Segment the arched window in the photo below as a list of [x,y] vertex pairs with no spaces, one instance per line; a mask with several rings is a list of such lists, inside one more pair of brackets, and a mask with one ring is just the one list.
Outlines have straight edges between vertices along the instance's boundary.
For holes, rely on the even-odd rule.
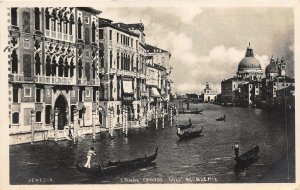
[[11,8],[11,24],[15,26],[17,26],[17,19],[18,21],[17,12],[17,8]]
[[87,79],[87,81],[90,81],[90,64],[91,63],[87,62],[85,64],[85,75]]
[[49,55],[48,55],[46,59],[46,76],[50,76],[51,74],[51,59]]
[[121,69],[123,70],[124,69],[124,65],[123,60],[124,62],[123,57],[123,53],[121,53]]
[[56,76],[56,69],[57,63],[56,65],[56,60],[53,56],[51,71],[52,69],[52,76]]
[[12,115],[12,123],[15,124],[19,124],[19,113],[18,112],[14,112]]
[[41,122],[41,111],[36,111],[36,118],[35,116],[36,122]]
[[61,77],[63,77],[64,69],[63,60],[60,56],[59,63],[58,76]]
[[70,77],[73,77],[74,75],[74,70],[75,66],[74,65],[73,59],[72,57],[70,68]]
[[69,67],[67,59],[65,59],[64,72],[64,77],[68,77],[69,71],[70,65]]

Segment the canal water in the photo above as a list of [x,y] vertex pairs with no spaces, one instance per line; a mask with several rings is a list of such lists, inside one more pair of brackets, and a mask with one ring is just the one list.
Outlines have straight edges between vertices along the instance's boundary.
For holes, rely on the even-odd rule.
[[[96,135],[97,142],[92,144],[92,134],[80,138],[78,143],[75,147],[72,141],[59,141],[57,145],[52,141],[41,142],[35,143],[34,147],[28,144],[10,146],[10,184],[96,184],[100,183],[109,184],[136,183],[237,183],[270,182],[295,182],[295,147],[294,126],[295,121],[294,114],[287,114],[257,109],[232,107],[223,107],[212,104],[193,104],[190,108],[204,109],[203,114],[191,115],[179,115],[178,124],[185,124],[189,117],[197,128],[203,127],[203,136],[185,141],[180,141],[176,134],[176,128],[167,125],[162,130],[161,125],[157,131],[152,127],[145,129],[138,129],[130,130],[127,139],[122,135],[122,131],[116,131],[114,140],[110,140],[107,131]],[[86,159],[86,154],[90,146],[94,146],[98,155],[92,158],[92,166],[98,165],[99,161],[103,165],[109,161],[126,160],[153,154],[157,146],[159,147],[157,159],[154,164],[146,168],[142,168],[132,172],[108,178],[102,179],[91,177],[77,171],[75,166],[76,162],[84,163]],[[248,167],[240,170],[236,170],[232,146],[235,141],[239,142],[241,153],[250,149],[256,145],[260,145],[259,160]],[[226,113],[226,121],[216,121],[215,119],[224,115]]]

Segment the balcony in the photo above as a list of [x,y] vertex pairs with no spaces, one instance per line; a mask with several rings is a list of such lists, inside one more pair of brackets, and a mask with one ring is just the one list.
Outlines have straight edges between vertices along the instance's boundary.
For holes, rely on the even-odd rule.
[[48,76],[44,76],[36,75],[35,78],[35,83],[39,83],[44,84],[44,83],[49,84],[66,85],[76,85],[76,81],[74,77],[70,78],[68,77],[64,77]]
[[136,73],[132,71],[124,70],[117,70],[117,74],[120,75],[124,76],[135,77],[136,75]]
[[78,80],[78,85],[87,85],[87,79],[85,78],[80,78],[76,79]]
[[23,74],[9,74],[10,83],[11,82],[23,82],[24,81],[24,77]]
[[98,78],[92,80],[92,85],[99,86],[100,86],[100,79]]

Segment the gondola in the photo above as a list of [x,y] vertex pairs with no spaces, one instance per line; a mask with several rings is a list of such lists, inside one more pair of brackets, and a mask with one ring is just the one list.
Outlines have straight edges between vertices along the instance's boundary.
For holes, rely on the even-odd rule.
[[181,114],[202,114],[203,110],[204,109],[200,110],[179,110],[178,113]]
[[139,168],[144,167],[151,165],[154,160],[156,159],[158,151],[158,147],[157,146],[155,153],[152,155],[147,157],[147,156],[139,158],[133,160],[125,161],[108,162],[106,166],[101,167],[99,166],[95,168],[86,168],[82,166],[81,167],[78,162],[76,165],[76,167],[79,172],[85,173],[89,175],[101,177],[103,177],[125,173]]
[[181,140],[191,139],[197,137],[199,137],[202,133],[203,128],[202,126],[201,130],[190,129],[181,131],[180,128],[178,128],[177,135],[180,139]]
[[218,118],[217,117],[216,121],[225,121],[226,120],[226,116]]
[[255,147],[239,156],[235,158],[234,158],[237,163],[237,164],[242,165],[248,165],[248,164],[253,162],[254,161],[259,157],[257,156],[259,152],[259,146],[255,146]]
[[179,125],[178,128],[180,128],[182,130],[187,129],[192,127],[192,123],[190,123],[186,125]]

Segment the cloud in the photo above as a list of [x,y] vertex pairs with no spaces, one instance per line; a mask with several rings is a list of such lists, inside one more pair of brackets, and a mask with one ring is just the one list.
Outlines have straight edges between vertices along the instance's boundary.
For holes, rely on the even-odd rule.
[[[229,78],[236,74],[238,65],[240,61],[245,55],[245,50],[240,50],[234,47],[227,48],[223,45],[222,45],[211,48],[207,55],[197,55],[190,52],[193,57],[191,64],[181,64],[181,57],[175,54],[172,59],[174,65],[173,67],[179,71],[186,70],[190,71],[182,74],[187,77],[176,79],[173,80],[176,82],[175,91],[182,92],[200,92],[204,87],[207,81],[211,84],[213,90],[220,91],[221,80]],[[263,71],[268,63],[268,55],[254,55],[260,61]],[[175,72],[176,78],[179,73]]]
[[185,23],[186,24],[192,24],[190,25],[196,24],[193,21],[195,17],[199,15],[202,11],[203,10],[198,7],[194,7],[190,6],[189,7],[185,7],[166,9],[166,11],[165,12],[170,14],[171,15],[179,17],[181,22]]

